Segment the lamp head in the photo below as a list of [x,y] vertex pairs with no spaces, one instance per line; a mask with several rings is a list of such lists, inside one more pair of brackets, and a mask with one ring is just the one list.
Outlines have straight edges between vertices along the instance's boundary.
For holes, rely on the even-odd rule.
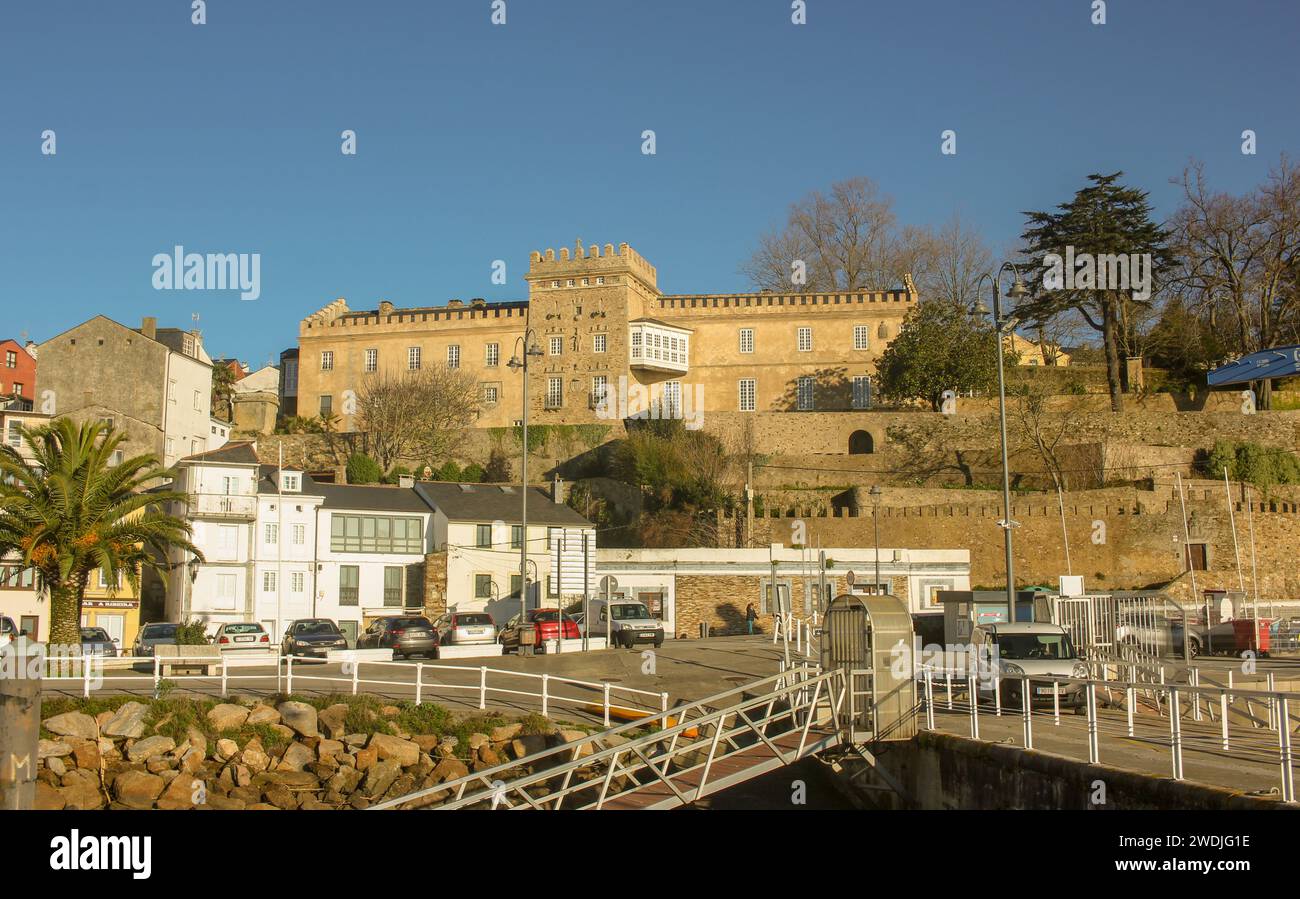
[[1009,298],[1015,300],[1019,300],[1029,296],[1029,291],[1021,277],[1017,275],[1012,284],[1005,295]]

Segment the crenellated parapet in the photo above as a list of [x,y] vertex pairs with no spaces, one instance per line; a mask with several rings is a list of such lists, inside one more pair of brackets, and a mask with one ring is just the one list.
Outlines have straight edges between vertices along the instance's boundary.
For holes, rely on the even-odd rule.
[[548,278],[557,279],[584,275],[629,272],[653,287],[657,286],[657,269],[625,242],[616,247],[612,244],[586,246],[579,238],[573,247],[549,248],[531,253],[528,280],[541,281]]

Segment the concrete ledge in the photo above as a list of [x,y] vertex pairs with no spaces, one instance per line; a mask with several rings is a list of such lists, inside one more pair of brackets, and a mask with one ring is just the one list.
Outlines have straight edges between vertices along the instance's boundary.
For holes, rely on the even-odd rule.
[[[391,649],[353,649],[351,650],[333,650],[326,653],[325,661],[330,662],[386,661],[393,661],[393,653]],[[298,660],[294,660],[296,665]]]
[[[566,639],[562,641],[558,651],[562,654],[583,651],[583,641],[580,637],[576,639]],[[537,649],[539,653],[555,652],[555,640],[549,640],[537,645]],[[591,637],[588,642],[589,648],[593,650],[606,648],[605,638]]]
[[503,646],[497,642],[492,644],[450,645],[438,646],[437,659],[452,659],[469,658],[498,657],[503,654]]
[[225,652],[222,656],[227,668],[267,666],[274,666],[280,656],[274,652],[244,651]]

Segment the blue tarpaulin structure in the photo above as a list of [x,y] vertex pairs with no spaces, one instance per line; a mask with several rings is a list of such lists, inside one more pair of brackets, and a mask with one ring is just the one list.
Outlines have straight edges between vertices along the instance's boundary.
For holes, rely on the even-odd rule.
[[1213,370],[1208,373],[1207,382],[1209,386],[1225,386],[1266,379],[1289,377],[1300,375],[1300,344],[1273,348],[1250,354]]

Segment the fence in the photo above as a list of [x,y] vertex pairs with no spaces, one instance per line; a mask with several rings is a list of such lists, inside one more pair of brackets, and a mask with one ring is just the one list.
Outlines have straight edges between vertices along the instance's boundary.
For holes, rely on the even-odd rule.
[[[668,708],[668,694],[605,683],[598,683],[550,674],[504,670],[487,667],[365,660],[343,662],[342,676],[299,673],[305,657],[269,655],[264,666],[275,665],[275,672],[233,673],[258,664],[262,658],[241,658],[235,662],[227,656],[181,656],[164,658],[107,658],[93,654],[47,658],[46,682],[80,683],[82,696],[86,698],[112,681],[138,684],[151,674],[151,691],[156,698],[163,682],[202,683],[226,697],[231,683],[275,680],[275,692],[293,693],[295,681],[341,684],[353,695],[373,687],[413,689],[416,705],[431,701],[430,694],[457,692],[477,697],[477,708],[486,709],[490,697],[515,697],[538,700],[544,716],[556,705],[580,706],[584,712],[601,714],[604,725],[608,727],[613,717],[637,716],[663,712]],[[413,679],[399,680],[362,677],[362,668],[414,673]],[[218,668],[216,673],[163,676],[163,666]],[[473,681],[461,684],[425,680],[427,672],[454,672]],[[539,691],[503,686],[502,681],[539,681]],[[107,673],[120,666],[133,668],[133,673],[113,674]],[[148,663],[148,671],[134,668]]]
[[[1060,727],[1062,698],[1085,711],[1089,763],[1099,763],[1102,736],[1168,746],[1171,775],[1177,780],[1184,779],[1184,752],[1229,753],[1236,759],[1277,764],[1281,799],[1286,802],[1296,802],[1292,732],[1298,722],[1291,709],[1300,712],[1300,693],[1273,690],[1273,673],[1267,674],[1268,689],[1260,690],[1234,685],[1202,685],[1194,668],[1191,683],[1153,683],[1132,670],[1129,677],[1122,677],[1125,666],[1089,664],[1089,677],[1071,677],[1042,674],[982,678],[973,666],[943,667],[923,666],[916,669],[927,729],[936,730],[936,711],[966,714],[971,738],[980,739],[981,693],[992,708],[983,714],[1003,717],[1003,686],[1014,684],[1019,693],[1018,710],[1008,705],[1005,711],[1021,716],[1023,746],[1034,749],[1034,720],[1050,718],[1053,726]],[[1168,719],[1168,733],[1158,737],[1144,726],[1139,734],[1138,722],[1148,723],[1138,715],[1140,695],[1153,702],[1158,721]],[[1103,690],[1112,706],[1122,696],[1123,719],[1100,714],[1097,695]],[[1035,712],[1034,698],[1043,699],[1051,695],[1051,711]],[[1255,706],[1268,712],[1263,720],[1255,714]]]

